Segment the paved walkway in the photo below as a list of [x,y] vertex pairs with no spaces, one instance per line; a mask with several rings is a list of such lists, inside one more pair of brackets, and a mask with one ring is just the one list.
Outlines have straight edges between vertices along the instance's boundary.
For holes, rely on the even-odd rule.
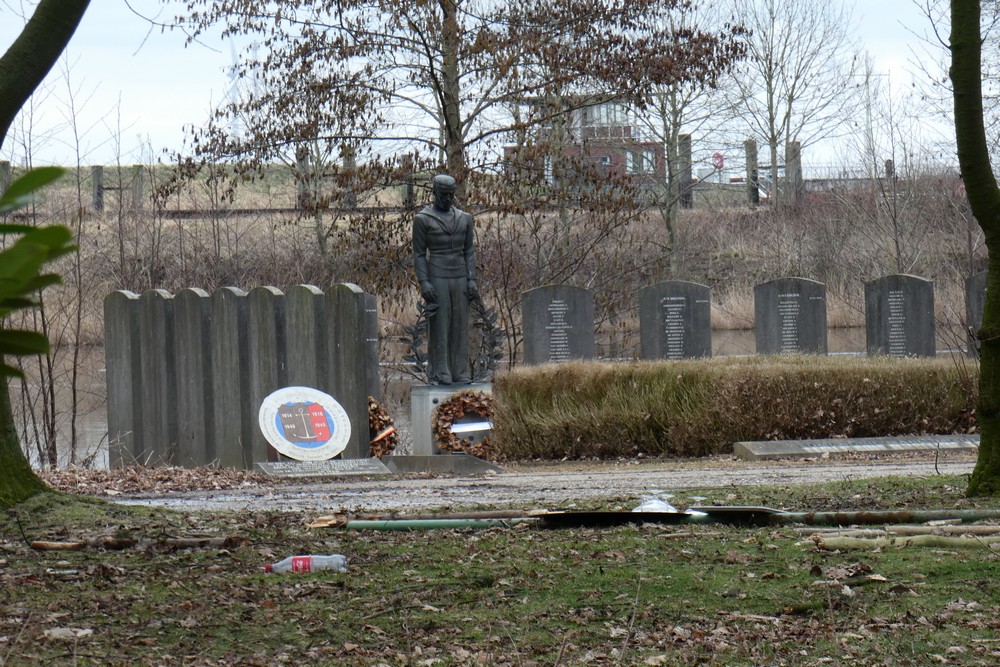
[[[885,476],[925,476],[972,473],[975,457],[954,454],[935,462],[933,457],[893,457],[887,460],[845,461],[828,460],[760,463],[726,460],[638,463],[582,464],[578,463],[511,467],[498,474],[473,477],[397,477],[361,480],[340,478],[318,483],[290,485],[286,484],[235,491],[206,491],[127,495],[116,498],[118,502],[169,507],[180,509],[328,512],[343,510],[363,512],[420,511],[441,508],[491,508],[515,503],[549,509],[568,507],[576,500],[599,498],[635,499],[652,490],[722,489],[733,486],[766,485],[790,485]],[[709,497],[706,502],[723,500]]]

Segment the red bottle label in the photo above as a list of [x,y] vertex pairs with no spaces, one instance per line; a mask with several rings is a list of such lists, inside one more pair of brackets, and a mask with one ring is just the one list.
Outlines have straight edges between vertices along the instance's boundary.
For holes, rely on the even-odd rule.
[[311,556],[297,556],[292,558],[292,572],[311,572]]

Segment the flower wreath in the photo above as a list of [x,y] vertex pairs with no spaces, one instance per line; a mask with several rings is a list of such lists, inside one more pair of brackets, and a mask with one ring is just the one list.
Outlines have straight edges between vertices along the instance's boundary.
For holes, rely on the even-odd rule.
[[451,429],[456,422],[467,415],[475,415],[491,421],[493,414],[493,397],[489,394],[468,389],[457,393],[442,403],[435,409],[432,419],[432,430],[439,449],[444,452],[464,453],[486,459],[491,458],[494,454],[487,435],[481,442],[472,442],[465,438],[458,437]]

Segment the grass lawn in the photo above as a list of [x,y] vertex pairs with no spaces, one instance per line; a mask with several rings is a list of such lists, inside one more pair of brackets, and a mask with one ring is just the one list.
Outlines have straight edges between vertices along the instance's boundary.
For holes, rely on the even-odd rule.
[[[417,532],[370,532],[306,528],[303,514],[191,514],[120,506],[68,495],[45,494],[7,513],[0,523],[0,665],[578,665],[992,665],[1000,662],[1000,557],[987,543],[964,549],[908,546],[848,551],[821,550],[796,526],[749,528],[718,524],[548,530],[530,526]],[[1000,502],[964,499],[964,478],[939,476],[923,479],[888,478],[803,487],[715,489],[678,494],[670,501],[683,508],[697,495],[792,509],[910,509],[991,508]],[[351,560],[348,573],[264,574],[263,564],[297,553],[343,553]],[[138,545],[120,550],[40,551],[28,547],[33,540],[83,540],[99,537],[140,540]],[[168,537],[233,537],[225,547],[174,548]],[[591,509],[627,509],[624,498]]]

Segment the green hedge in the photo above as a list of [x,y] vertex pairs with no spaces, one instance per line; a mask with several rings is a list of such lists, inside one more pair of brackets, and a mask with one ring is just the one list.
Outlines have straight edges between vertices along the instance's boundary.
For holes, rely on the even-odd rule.
[[641,454],[663,457],[691,457],[729,453],[735,441],[902,435],[967,432],[975,428],[977,368],[963,360],[795,356],[755,357],[671,362],[604,363],[582,362],[521,368],[496,379],[493,444],[500,459],[618,458]]

